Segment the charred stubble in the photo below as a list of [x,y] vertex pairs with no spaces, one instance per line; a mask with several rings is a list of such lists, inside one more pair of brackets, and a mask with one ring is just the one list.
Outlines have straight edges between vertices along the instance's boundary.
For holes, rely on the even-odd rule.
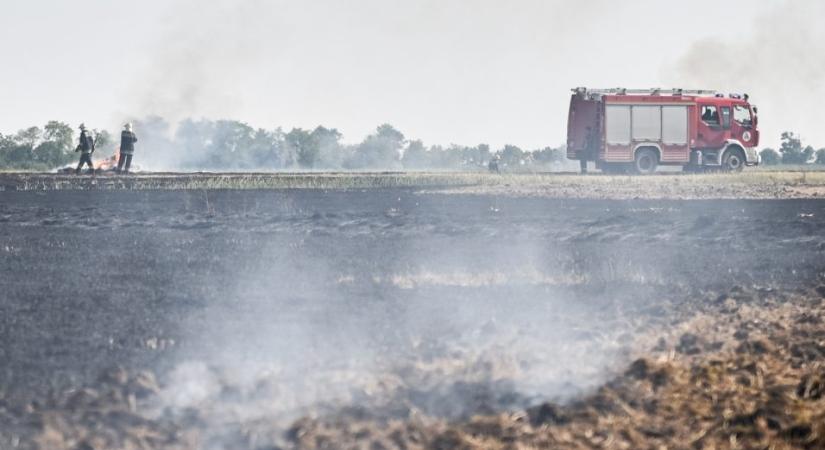
[[[311,410],[332,411],[343,405],[365,407],[368,415],[408,417],[411,410],[453,419],[529,406],[545,400],[563,400],[586,393],[624,366],[636,336],[692,317],[711,292],[725,292],[735,286],[784,289],[812,284],[823,270],[825,203],[813,200],[759,201],[636,201],[562,200],[420,194],[410,189],[358,191],[212,191],[4,193],[0,206],[1,296],[0,337],[6,402],[19,402],[96,383],[99,375],[113,366],[158,373],[164,405],[173,408],[225,406],[244,421],[270,417],[287,421]],[[223,420],[223,416],[206,414],[206,420]]]

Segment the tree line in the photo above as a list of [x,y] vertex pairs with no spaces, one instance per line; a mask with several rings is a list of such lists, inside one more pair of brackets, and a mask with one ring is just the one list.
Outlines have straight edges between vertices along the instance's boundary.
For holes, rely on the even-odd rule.
[[[158,170],[390,170],[486,170],[487,164],[496,152],[501,157],[500,164],[513,168],[532,168],[537,170],[567,163],[564,146],[525,150],[511,144],[495,151],[485,144],[473,146],[452,145],[448,146],[426,145],[420,140],[407,138],[404,134],[389,124],[382,124],[358,144],[343,143],[343,136],[337,129],[320,126],[313,129],[294,128],[287,132],[280,128],[270,129],[254,128],[245,123],[232,120],[183,120],[173,129],[171,124],[157,116],[134,121],[134,127],[139,139],[135,162],[145,169]],[[76,136],[72,126],[52,120],[42,128],[31,127],[10,135],[0,135],[0,169],[49,170],[76,162]],[[115,154],[117,143],[106,130],[93,130],[97,145],[96,159]]]
[[821,148],[816,151],[811,145],[803,146],[801,139],[798,135],[792,132],[783,132],[781,136],[781,143],[778,151],[771,148],[766,148],[760,151],[761,160],[763,164],[770,165],[788,164],[799,165],[812,163],[821,165],[825,165],[825,148]]
[[[138,165],[151,170],[213,170],[217,171],[280,170],[484,170],[495,153],[500,157],[500,166],[515,170],[549,170],[566,166],[570,169],[564,146],[525,150],[513,145],[494,150],[484,143],[474,146],[449,145],[426,145],[420,140],[406,138],[404,134],[389,124],[382,124],[358,144],[342,143],[343,136],[337,129],[321,126],[311,129],[294,128],[287,132],[279,128],[272,129],[254,128],[242,122],[230,120],[184,120],[173,130],[171,124],[158,116],[135,121],[134,125],[140,139],[136,160]],[[75,130],[65,122],[51,121],[42,127],[30,127],[9,135],[0,134],[0,169],[49,170],[75,163],[77,159]],[[779,149],[766,148],[760,151],[763,165],[825,163],[825,148],[817,150],[810,146],[804,146],[799,136],[791,132],[783,132]],[[115,154],[117,142],[108,131],[96,129],[91,132],[96,137],[97,159]]]
[[[56,121],[50,121],[42,128],[34,126],[21,130],[14,134],[6,135],[0,133],[0,168],[5,169],[38,170],[50,170],[76,161],[77,157],[74,151],[76,144],[75,132],[68,124]],[[97,137],[98,147],[108,151],[114,148],[110,134],[104,130],[92,130]]]

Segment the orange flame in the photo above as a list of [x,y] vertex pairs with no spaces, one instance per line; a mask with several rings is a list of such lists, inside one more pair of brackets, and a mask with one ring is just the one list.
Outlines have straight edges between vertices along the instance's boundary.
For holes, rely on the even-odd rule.
[[98,170],[113,170],[117,168],[118,161],[120,153],[119,146],[111,157],[106,158],[102,160],[98,160],[94,161],[94,167]]

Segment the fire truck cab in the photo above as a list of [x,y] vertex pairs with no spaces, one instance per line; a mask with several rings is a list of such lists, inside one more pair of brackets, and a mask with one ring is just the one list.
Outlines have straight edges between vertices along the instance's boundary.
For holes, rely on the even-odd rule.
[[712,167],[728,171],[740,171],[746,166],[759,164],[756,107],[750,105],[747,95],[730,94],[726,96],[713,91],[700,91],[648,89],[638,90],[622,89],[589,89],[581,87],[573,89],[568,117],[567,158],[581,161],[583,172],[589,160],[595,162],[596,167],[608,172],[632,171],[638,173],[653,173],[660,164],[681,166],[688,171]]

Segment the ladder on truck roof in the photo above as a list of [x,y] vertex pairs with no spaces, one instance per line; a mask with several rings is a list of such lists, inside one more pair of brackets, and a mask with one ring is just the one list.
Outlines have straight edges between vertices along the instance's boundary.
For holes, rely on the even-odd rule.
[[714,90],[690,90],[678,88],[668,89],[655,88],[643,89],[610,88],[606,89],[589,89],[585,87],[579,87],[571,89],[575,93],[585,95],[655,95],[670,94],[676,96],[682,95],[705,96],[715,96],[719,93]]

